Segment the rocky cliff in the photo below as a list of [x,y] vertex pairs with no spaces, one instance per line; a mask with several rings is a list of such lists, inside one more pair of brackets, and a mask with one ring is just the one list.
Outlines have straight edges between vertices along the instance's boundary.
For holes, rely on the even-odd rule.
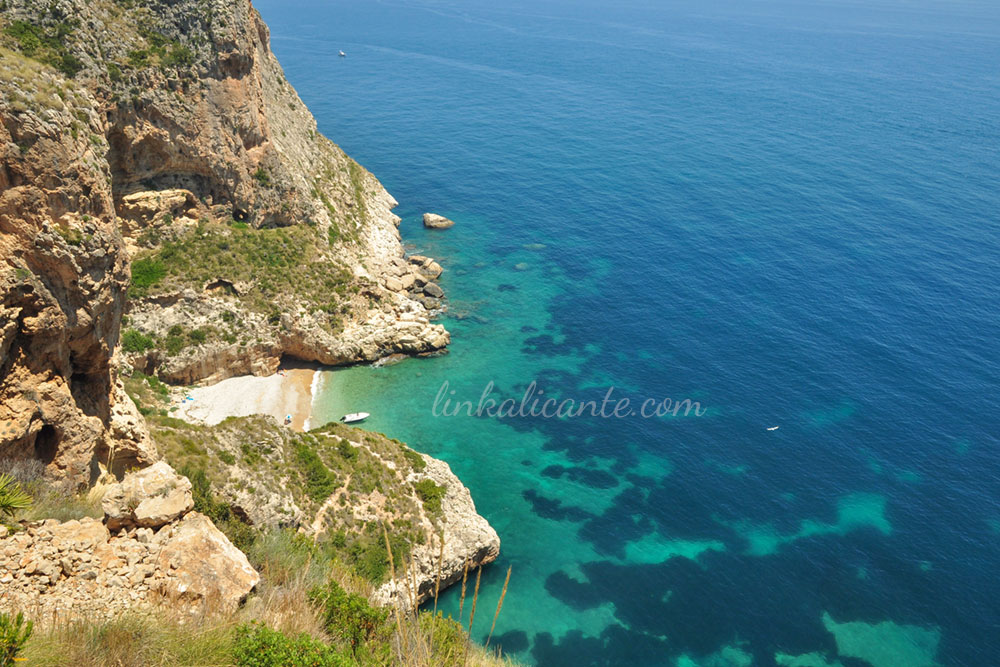
[[134,411],[117,384],[112,357],[121,339],[123,356],[143,371],[180,384],[244,373],[271,374],[284,355],[331,365],[371,360],[394,353],[424,354],[445,348],[449,333],[429,319],[442,303],[436,280],[443,269],[429,258],[405,258],[399,239],[393,199],[375,178],[316,131],[316,122],[287,81],[269,47],[269,31],[248,0],[52,0],[3,0],[0,13],[0,374],[0,457],[35,456],[48,462],[51,474],[91,482],[115,459],[120,470],[155,458]]
[[115,381],[111,356],[118,342],[129,268],[116,218],[111,180],[102,139],[105,122],[98,111],[99,104],[90,90],[46,66],[5,49],[0,52],[0,338],[0,457],[33,457],[46,462],[52,474],[85,483],[95,480],[114,449],[122,466],[150,462],[154,456],[134,407]]
[[444,462],[419,453],[383,435],[333,423],[305,434],[291,431],[269,417],[231,418],[215,426],[192,425],[169,418],[154,417],[149,424],[166,458],[183,471],[204,473],[215,495],[238,516],[259,529],[289,526],[336,551],[346,563],[357,562],[364,570],[371,555],[383,561],[386,553],[381,527],[388,531],[401,570],[403,561],[413,564],[393,582],[390,571],[374,572],[369,569],[364,574],[377,585],[372,599],[384,604],[398,601],[405,607],[432,595],[439,571],[442,589],[461,577],[467,561],[470,569],[496,560],[501,542],[493,528],[477,512],[469,491]]
[[104,500],[105,522],[90,517],[62,522],[55,520],[31,523],[23,530],[8,536],[8,529],[0,524],[0,610],[27,610],[41,618],[80,616],[96,619],[147,606],[165,603],[198,611],[206,604],[231,609],[241,602],[261,580],[245,556],[204,515],[191,511],[194,506],[190,483],[162,462],[125,476],[122,482],[112,486]]
[[[445,585],[471,567],[495,560],[500,542],[448,466],[383,438],[350,429],[295,435],[267,420],[227,422],[213,432],[168,419],[156,421],[157,452],[144,421],[116,373],[124,364],[168,382],[189,383],[247,373],[272,374],[284,355],[331,365],[372,360],[393,354],[434,354],[449,344],[449,332],[431,320],[445,298],[436,281],[444,269],[430,257],[404,255],[393,200],[377,180],[316,130],[316,122],[286,80],[269,47],[268,30],[248,0],[0,0],[0,459],[41,459],[47,477],[83,487],[138,469],[139,490],[114,487],[104,521],[36,524],[3,542],[0,578],[16,579],[17,595],[86,598],[97,585],[115,588],[104,600],[120,606],[152,594],[190,591],[199,563],[179,556],[201,540],[222,550],[221,568],[239,560],[231,543],[219,541],[210,520],[190,510],[190,483],[179,477],[148,503],[137,495],[165,464],[152,465],[164,451],[170,461],[213,479],[224,502],[249,526],[292,527],[345,548],[363,565],[380,562],[382,525],[391,530],[393,543],[414,565],[415,592],[375,571],[368,578],[384,582],[376,598],[405,601],[427,596],[440,566]],[[172,547],[184,564],[162,560]],[[235,586],[243,596],[255,572]],[[35,560],[10,555],[11,549],[39,556]]]

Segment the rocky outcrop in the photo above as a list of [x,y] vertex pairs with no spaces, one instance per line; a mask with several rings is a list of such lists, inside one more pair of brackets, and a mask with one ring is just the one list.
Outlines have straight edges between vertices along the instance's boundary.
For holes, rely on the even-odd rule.
[[156,559],[157,570],[168,574],[160,588],[161,592],[169,599],[185,602],[203,602],[214,606],[235,607],[259,582],[260,578],[243,553],[233,545],[225,535],[215,527],[209,518],[196,512],[192,512],[169,528],[169,534],[163,542]]
[[[230,418],[216,425],[199,427],[175,423],[153,425],[154,433],[164,444],[164,455],[182,465],[186,455],[183,442],[195,439],[210,459],[224,463],[206,472],[215,494],[238,514],[259,527],[289,526],[322,542],[335,533],[351,541],[369,532],[372,526],[385,525],[390,535],[408,544],[412,572],[380,587],[373,598],[383,604],[398,603],[406,606],[433,594],[443,536],[445,556],[441,562],[442,588],[461,578],[467,562],[470,570],[493,561],[499,554],[500,538],[484,517],[477,512],[470,493],[445,462],[418,453],[382,435],[335,423],[302,434],[283,427],[270,417]],[[305,492],[309,480],[321,476],[335,481],[322,498]],[[418,490],[428,483],[441,494],[439,506],[425,504]],[[317,457],[311,468],[303,468],[302,453],[304,446]],[[403,580],[412,574],[416,581],[415,596]],[[375,547],[382,553],[381,534],[375,535]],[[342,543],[340,547],[347,550],[340,555],[349,560],[352,551]]]
[[[35,610],[38,618],[61,616],[109,617],[127,610],[164,603],[195,611],[235,608],[259,582],[259,577],[246,558],[206,516],[190,510],[190,483],[161,462],[143,472],[127,474],[122,483],[111,489],[104,503],[109,511],[104,522],[91,518],[61,522],[52,519],[27,525],[25,530],[10,535],[0,526],[0,611]],[[126,521],[122,521],[122,498],[131,498],[124,504],[133,506]]]
[[118,530],[124,527],[139,527],[156,528],[179,518],[194,508],[191,482],[186,478],[179,475],[166,463],[161,461],[145,469],[126,475],[122,481],[109,486],[101,503],[109,530]]
[[118,339],[128,277],[127,262],[118,230],[103,137],[107,127],[90,90],[31,60],[5,50],[0,56],[0,388],[0,458],[36,458],[46,463],[48,476],[86,484],[108,467],[112,452],[133,463],[149,463],[155,456],[131,403],[117,391],[111,358]]
[[[157,458],[139,417],[119,389],[112,360],[120,340],[123,313],[143,343],[124,350],[136,367],[174,382],[213,380],[240,373],[272,373],[283,355],[329,364],[371,361],[388,355],[434,353],[450,343],[446,329],[427,320],[443,305],[437,288],[424,288],[440,268],[416,266],[406,260],[400,242],[394,200],[377,179],[317,132],[316,122],[285,77],[269,46],[269,31],[248,0],[180,0],[168,3],[8,0],[0,4],[0,25],[18,21],[43,40],[0,33],[0,454],[0,458],[41,458],[49,476],[87,485],[106,473],[149,464]],[[290,263],[315,267],[314,280],[279,288],[237,276],[224,267],[203,276],[183,262],[213,256],[198,246],[184,257],[184,242],[200,235],[208,224],[232,233],[295,228],[294,243],[308,245],[308,260]],[[131,261],[170,256],[183,267],[157,265],[126,300]],[[259,242],[234,265],[280,262]],[[181,349],[169,333],[175,326],[204,328]]]
[[294,316],[282,314],[278,327],[270,326],[267,314],[243,310],[229,323],[218,317],[221,312],[233,312],[233,303],[225,296],[206,296],[184,291],[170,304],[147,302],[135,305],[132,312],[133,322],[142,322],[145,331],[168,331],[174,326],[192,329],[212,327],[223,333],[200,345],[188,347],[172,356],[159,348],[131,356],[131,363],[148,373],[156,373],[165,381],[182,384],[191,384],[199,381],[214,382],[236,375],[267,375],[275,373],[283,356],[331,365],[374,361],[396,353],[421,354],[445,348],[450,342],[450,334],[441,325],[430,322],[427,310],[410,298],[400,299],[384,309],[371,309],[364,318],[346,322],[343,329],[335,334],[323,325],[325,313],[309,313],[303,309]]
[[423,213],[423,223],[424,227],[434,229],[446,229],[455,225],[454,221],[434,213]]
[[410,481],[428,479],[445,488],[440,517],[434,522],[431,540],[424,544],[415,546],[410,556],[413,565],[407,576],[385,584],[374,593],[373,600],[385,604],[398,604],[407,609],[415,601],[418,605],[433,596],[439,571],[441,590],[460,580],[467,567],[469,571],[495,561],[499,554],[500,538],[484,517],[478,514],[469,491],[453,473],[446,462],[421,454],[427,465],[423,470],[409,474]]

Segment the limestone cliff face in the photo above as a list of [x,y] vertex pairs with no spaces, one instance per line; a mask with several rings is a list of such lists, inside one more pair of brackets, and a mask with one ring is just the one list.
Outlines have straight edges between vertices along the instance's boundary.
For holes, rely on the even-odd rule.
[[426,478],[446,490],[441,500],[441,515],[435,520],[425,519],[428,532],[432,536],[427,543],[416,545],[409,556],[412,566],[408,575],[385,583],[374,592],[373,600],[382,604],[390,604],[408,608],[433,598],[436,585],[442,590],[460,580],[467,567],[470,573],[476,568],[494,562],[499,555],[500,539],[493,527],[477,512],[470,492],[453,473],[446,462],[421,454],[427,466],[422,471],[410,473],[409,479],[415,482]]
[[[283,355],[335,365],[377,359],[390,354],[434,354],[449,344],[449,332],[430,320],[445,298],[436,281],[444,269],[430,257],[403,255],[394,201],[377,179],[316,131],[316,122],[285,78],[269,47],[269,32],[248,0],[2,0],[0,10],[0,458],[40,458],[49,476],[89,484],[104,473],[144,467],[132,480],[160,475],[164,495],[136,504],[127,483],[109,496],[107,528],[95,522],[46,523],[12,539],[17,550],[81,532],[93,536],[92,553],[58,568],[40,551],[37,567],[0,561],[0,577],[16,578],[18,594],[50,600],[91,595],[98,584],[116,587],[127,577],[137,595],[186,593],[200,586],[212,597],[219,572],[237,561],[242,575],[232,585],[234,603],[257,581],[230,543],[217,540],[208,519],[191,511],[189,484],[167,478],[147,430],[116,373],[120,361],[171,382],[188,383],[246,373],[272,374]],[[382,554],[382,524],[413,558],[416,591],[400,581],[386,583],[376,597],[385,602],[413,603],[431,592],[443,541],[442,586],[498,555],[499,539],[445,463],[417,454],[390,440],[337,425],[305,435],[252,419],[224,424],[217,441],[229,469],[208,471],[232,506],[257,525],[293,525],[312,535],[350,534],[356,547]],[[173,462],[204,466],[199,447],[176,447],[183,425],[161,427],[156,439]],[[97,554],[119,570],[94,584],[89,563]],[[150,544],[177,552],[155,562]],[[172,568],[192,575],[174,582]],[[262,458],[282,465],[256,469]],[[142,572],[130,569],[136,557],[143,562]]]
[[[330,365],[373,360],[392,353],[422,353],[444,348],[450,340],[443,327],[428,323],[427,309],[440,305],[425,285],[440,274],[405,262],[392,209],[397,204],[374,177],[317,132],[316,121],[287,81],[269,46],[269,31],[249,2],[188,2],[156,3],[116,16],[95,11],[95,38],[128,16],[149,26],[137,45],[155,51],[154,41],[168,42],[167,50],[186,49],[189,63],[133,67],[135,48],[103,52],[103,62],[121,62],[122,80],[110,83],[108,142],[116,208],[132,257],[147,257],[166,266],[167,278],[132,300],[129,308],[130,326],[160,342],[156,349],[130,355],[136,365],[169,381],[186,383],[238,374],[273,372],[283,354]],[[207,227],[214,241],[254,235],[253,230],[296,226],[288,235],[266,237],[272,247],[288,241],[307,251],[300,259],[289,255],[286,263],[309,262],[338,277],[337,283],[296,274],[292,284],[276,285],[252,250],[236,257],[237,266],[201,261],[206,248],[194,237]],[[165,343],[170,330],[207,331],[207,339],[188,342],[181,350]]]
[[[406,258],[400,245],[393,200],[377,180],[316,131],[316,122],[287,81],[269,47],[269,31],[248,0],[52,0],[7,0],[0,5],[0,435],[0,457],[37,457],[47,462],[51,475],[88,483],[111,465],[120,470],[156,460],[142,421],[118,385],[112,360],[124,330],[128,335],[122,355],[137,368],[176,383],[215,380],[239,373],[271,374],[284,354],[333,365],[374,360],[393,353],[426,354],[449,344],[449,333],[429,320],[442,301],[435,280],[443,269],[431,260]],[[145,272],[128,284],[137,266]]]
[[118,339],[128,277],[127,264],[116,220],[103,136],[106,125],[88,88],[70,83],[49,69],[6,50],[0,53],[0,236],[0,458],[36,457],[48,464],[50,474],[83,482],[91,481],[108,462],[110,450],[118,450],[120,464],[150,462],[154,455],[134,406],[116,384],[110,360]]

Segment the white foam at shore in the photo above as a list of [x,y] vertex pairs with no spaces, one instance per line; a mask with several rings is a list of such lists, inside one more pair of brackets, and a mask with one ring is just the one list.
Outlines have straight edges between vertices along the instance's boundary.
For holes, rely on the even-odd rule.
[[318,369],[314,371],[310,386],[310,403],[309,412],[305,419],[303,426],[303,431],[309,431],[312,417],[320,387],[322,371]]

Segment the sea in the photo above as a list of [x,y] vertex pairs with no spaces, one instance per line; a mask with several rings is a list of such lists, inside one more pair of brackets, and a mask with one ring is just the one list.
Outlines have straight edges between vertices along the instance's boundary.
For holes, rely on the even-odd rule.
[[[405,248],[441,262],[452,345],[445,356],[324,371],[318,380],[313,425],[359,410],[372,413],[365,426],[450,463],[502,540],[500,559],[483,571],[471,636],[528,665],[899,667],[1000,665],[1000,5],[994,0],[384,0],[255,0],[288,78],[318,119],[320,130],[376,175],[397,199]],[[458,586],[443,594],[437,609],[469,626],[474,581],[463,604]],[[427,210],[457,221],[449,230],[427,230],[420,221]],[[499,617],[490,631],[509,567],[511,574]]]

